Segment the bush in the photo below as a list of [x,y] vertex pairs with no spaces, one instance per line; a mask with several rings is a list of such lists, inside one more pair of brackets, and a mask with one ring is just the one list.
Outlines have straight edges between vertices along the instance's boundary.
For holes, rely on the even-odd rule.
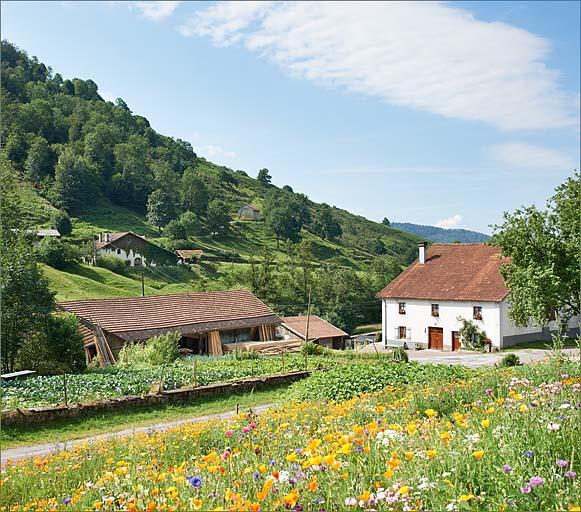
[[45,237],[40,243],[36,249],[37,254],[40,261],[58,270],[64,270],[79,262],[81,258],[81,252],[79,248],[73,245],[52,237]]
[[304,342],[301,347],[301,353],[304,355],[322,355],[324,351],[323,347],[313,342],[310,341]]
[[127,275],[128,271],[128,267],[124,260],[121,259],[114,256],[99,256],[97,259],[97,266],[111,271],[117,274],[123,275]]
[[503,367],[510,367],[517,366],[521,365],[519,357],[515,354],[513,353],[509,353],[504,356],[500,362],[500,366]]
[[43,332],[31,337],[25,341],[17,356],[18,367],[24,369],[30,369],[44,375],[51,375],[65,373],[79,373],[86,369],[86,361],[82,334],[79,329],[78,317],[68,313],[63,314],[51,315]]
[[53,213],[51,220],[51,224],[53,228],[59,231],[62,236],[69,236],[72,232],[72,224],[69,215],[63,210],[58,210]]
[[127,343],[121,350],[118,357],[118,361],[120,365],[131,366],[159,366],[172,363],[179,358],[179,341],[181,337],[180,333],[171,332],[154,337],[148,340],[145,344],[141,343]]
[[462,347],[471,350],[482,350],[486,342],[487,338],[486,332],[482,330],[472,321],[464,319],[460,319],[462,326],[459,331],[460,336],[462,343]]
[[393,350],[392,350],[390,354],[392,359],[396,362],[409,362],[409,358],[408,354],[405,349],[401,347],[398,347]]
[[236,360],[255,360],[260,358],[258,352],[251,350],[237,350],[234,352],[234,356]]
[[177,220],[173,220],[168,223],[164,229],[164,234],[168,237],[175,240],[182,240],[187,239],[187,229],[181,221]]

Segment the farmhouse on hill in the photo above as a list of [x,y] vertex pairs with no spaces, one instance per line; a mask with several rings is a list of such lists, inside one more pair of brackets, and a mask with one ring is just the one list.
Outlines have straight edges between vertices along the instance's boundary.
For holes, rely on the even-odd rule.
[[[308,338],[318,344],[333,349],[345,349],[345,340],[350,336],[345,332],[319,317],[315,315],[309,315],[308,320]],[[279,329],[284,338],[288,338],[297,337],[302,340],[305,340],[307,336],[307,316],[293,316],[291,317],[281,317],[282,323]]]
[[245,220],[254,220],[252,221],[260,220],[261,216],[260,211],[256,208],[249,204],[246,204],[239,208],[238,213],[238,218]]
[[132,232],[121,232],[119,233],[99,233],[95,246],[97,256],[111,256],[121,259],[129,266],[134,267],[147,266],[174,265],[178,262],[175,254],[149,241],[143,237]]
[[282,322],[269,308],[249,291],[241,289],[228,291],[204,292],[141,297],[69,301],[57,304],[59,309],[73,314],[78,317],[84,337],[84,347],[88,362],[98,355],[105,364],[113,364],[119,352],[126,342],[145,341],[155,336],[170,332],[178,332],[181,336],[180,347],[194,354],[207,355],[223,355],[223,345],[240,342],[276,340],[276,327]]
[[[454,351],[461,348],[460,331],[463,320],[470,321],[487,335],[492,347],[501,348],[523,342],[550,338],[550,331],[555,329],[554,322],[546,328],[532,326],[516,327],[508,316],[510,306],[507,300],[508,290],[500,273],[500,268],[506,261],[501,255],[499,248],[481,243],[469,244],[448,244],[436,243],[427,248],[425,242],[420,242],[418,259],[376,295],[382,302],[382,339],[384,346],[403,346]],[[568,326],[573,330],[576,321],[574,317]]]

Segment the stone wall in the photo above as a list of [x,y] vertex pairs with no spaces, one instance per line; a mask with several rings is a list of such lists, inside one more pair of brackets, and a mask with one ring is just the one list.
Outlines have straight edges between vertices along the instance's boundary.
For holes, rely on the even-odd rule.
[[158,394],[152,394],[141,396],[128,396],[113,398],[85,404],[77,404],[41,407],[24,410],[18,409],[10,411],[3,411],[1,415],[1,426],[15,426],[33,424],[49,423],[55,420],[72,418],[92,413],[123,410],[130,407],[151,406],[175,403],[187,403],[194,402],[199,399],[236,392],[246,392],[289,384],[310,376],[310,371],[298,371],[289,373],[250,378],[232,382],[211,384],[206,386],[181,388],[174,390],[163,391]]

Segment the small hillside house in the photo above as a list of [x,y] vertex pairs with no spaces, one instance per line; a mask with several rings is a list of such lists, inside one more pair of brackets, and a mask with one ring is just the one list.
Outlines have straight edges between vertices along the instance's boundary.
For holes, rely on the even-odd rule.
[[177,257],[177,261],[178,265],[185,264],[195,264],[199,263],[203,255],[203,250],[198,249],[196,250],[187,250],[184,249],[180,250],[176,250],[175,253]]
[[[383,289],[378,295],[382,305],[382,341],[385,346],[407,346],[411,348],[426,348],[453,351],[461,349],[461,342],[459,332],[462,319],[471,321],[487,334],[492,347],[500,348],[523,342],[550,338],[550,331],[555,329],[555,324],[545,328],[532,326],[516,327],[508,316],[510,306],[507,300],[508,290],[500,273],[500,268],[506,261],[501,255],[499,248],[484,244],[433,244],[427,249],[423,241],[419,246],[419,258]],[[572,319],[571,330],[577,320]]]
[[256,208],[249,204],[244,204],[238,211],[238,218],[245,220],[251,220],[253,221],[260,220],[261,216],[260,211]]
[[119,233],[103,233],[99,234],[95,246],[97,256],[110,256],[122,259],[128,266],[135,267],[145,266],[176,265],[177,259],[175,254],[147,240],[143,237],[131,232],[123,232]]
[[222,355],[226,345],[240,342],[276,340],[276,328],[282,321],[269,308],[249,291],[241,289],[228,291],[202,292],[142,297],[70,301],[58,303],[58,309],[77,315],[81,325],[87,362],[99,355],[104,364],[113,364],[125,342],[143,342],[155,336],[174,331],[181,335],[180,347],[188,353],[203,355]]
[[308,339],[322,346],[334,349],[345,349],[345,341],[349,336],[348,334],[335,326],[315,315],[309,315],[307,327],[307,316],[281,317],[282,323],[278,330],[284,339],[298,338],[302,340],[306,340],[308,328]]

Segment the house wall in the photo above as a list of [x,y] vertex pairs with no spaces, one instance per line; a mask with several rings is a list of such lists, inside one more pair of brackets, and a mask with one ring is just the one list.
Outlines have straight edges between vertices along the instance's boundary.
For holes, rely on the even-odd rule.
[[[382,339],[385,346],[401,346],[405,341],[409,347],[418,346],[428,348],[428,327],[438,327],[443,329],[444,345],[444,350],[452,350],[452,331],[459,331],[462,324],[458,321],[459,317],[472,321],[487,333],[487,337],[491,339],[493,346],[501,347],[501,328],[500,307],[499,303],[480,302],[442,301],[406,300],[382,299]],[[482,306],[482,320],[473,320],[473,306]],[[401,326],[405,326],[407,330],[406,340],[397,339],[396,331]],[[431,317],[431,303],[439,303],[439,317]],[[406,315],[399,315],[399,302],[406,302]]]
[[[473,321],[479,328],[486,332],[487,337],[491,339],[493,347],[501,348],[523,342],[550,339],[550,333],[556,330],[555,322],[549,323],[549,329],[544,331],[541,327],[532,325],[525,327],[516,327],[508,316],[510,305],[505,301],[498,303],[485,302],[437,301],[382,299],[382,341],[385,346],[401,346],[405,341],[410,348],[417,345],[428,348],[428,327],[438,327],[443,328],[444,344],[444,350],[451,350],[452,338],[451,331],[459,331],[461,326],[458,317]],[[569,334],[574,336],[577,332],[577,317],[573,317],[569,323]],[[473,306],[482,306],[482,320],[473,320]],[[408,329],[405,340],[398,339],[396,331],[400,326],[404,326]],[[440,317],[431,317],[431,303],[439,303]],[[399,315],[399,302],[406,302],[406,315]]]
[[177,261],[176,255],[140,237],[129,234],[115,241],[110,245],[97,250],[97,255],[116,257],[128,262],[130,266],[135,266],[135,259],[140,258],[142,266],[171,265],[175,265]]
[[[501,320],[501,325],[503,340],[503,346],[509,346],[529,341],[550,340],[552,332],[556,331],[557,327],[556,322],[550,322],[546,330],[539,326],[531,325],[524,327],[517,327],[509,317],[510,303],[506,300],[501,303],[501,309],[502,313]],[[568,326],[568,335],[575,336],[578,332],[578,317],[575,316],[570,319]]]
[[129,266],[135,266],[135,259],[138,258],[141,262],[141,266],[156,266],[155,261],[149,262],[145,256],[142,253],[134,252],[132,248],[128,251],[121,249],[108,247],[101,249],[97,250],[98,256],[110,256],[121,259],[126,262],[128,262]]

